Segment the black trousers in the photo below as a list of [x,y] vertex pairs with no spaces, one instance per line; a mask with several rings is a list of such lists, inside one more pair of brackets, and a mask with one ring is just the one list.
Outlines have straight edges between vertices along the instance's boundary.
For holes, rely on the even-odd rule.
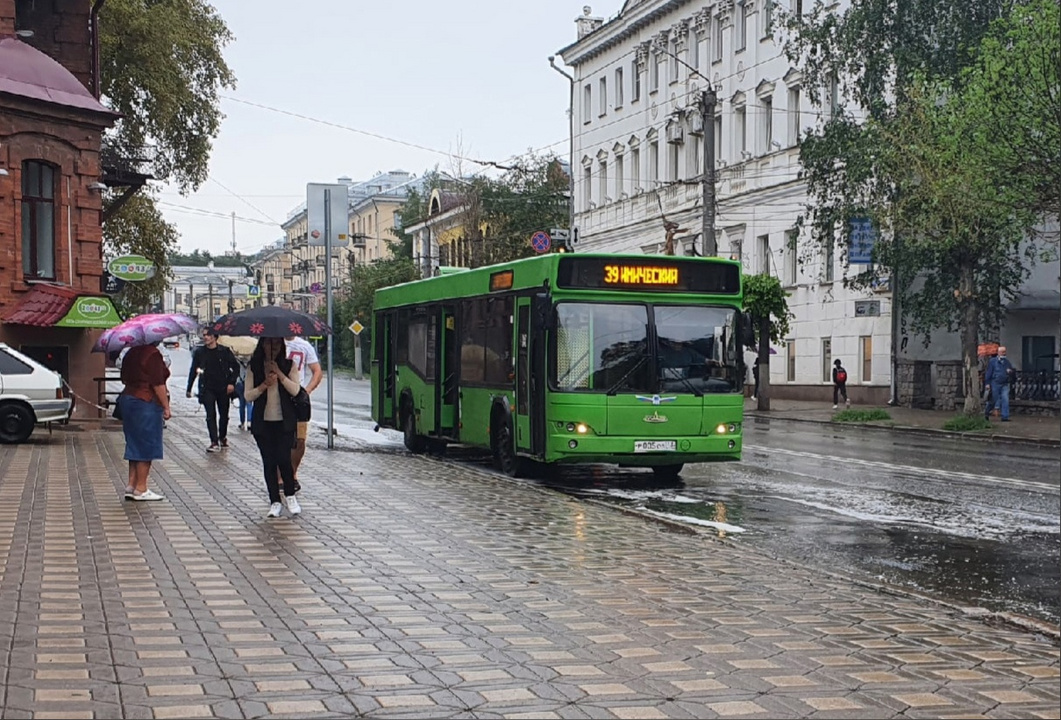
[[834,405],[838,404],[838,397],[842,395],[846,403],[848,396],[846,390],[846,383],[843,384],[834,384],[833,403]]
[[270,503],[280,502],[278,474],[282,477],[284,485],[284,494],[289,497],[296,495],[296,487],[291,457],[291,452],[295,437],[295,430],[285,431],[282,421],[270,422],[266,421],[255,435],[262,459],[265,480],[269,495]]
[[224,390],[218,391],[200,388],[199,399],[205,409],[207,426],[211,444],[218,443],[219,439],[227,439],[227,434],[229,415],[230,400]]

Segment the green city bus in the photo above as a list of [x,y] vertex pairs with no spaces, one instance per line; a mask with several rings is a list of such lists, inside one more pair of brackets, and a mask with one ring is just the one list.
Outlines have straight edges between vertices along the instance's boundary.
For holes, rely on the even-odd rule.
[[443,268],[439,276],[380,289],[375,294],[372,342],[372,413],[377,426],[402,430],[406,447],[414,453],[452,442],[491,450],[499,470],[514,476],[534,464],[606,463],[651,468],[661,478],[675,478],[686,463],[741,459],[744,371],[742,347],[750,342],[751,320],[743,313],[740,263],[719,258],[554,253],[476,269]]

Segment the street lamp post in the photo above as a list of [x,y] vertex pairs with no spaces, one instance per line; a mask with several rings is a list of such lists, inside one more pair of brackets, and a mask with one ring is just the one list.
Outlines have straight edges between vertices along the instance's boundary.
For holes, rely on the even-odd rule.
[[575,80],[572,75],[558,67],[554,61],[556,56],[549,56],[548,60],[551,68],[568,79],[569,83],[569,106],[568,110],[569,120],[569,221],[568,233],[569,242],[574,242],[575,236],[574,181],[574,147],[573,143],[574,125],[573,104],[575,88]]

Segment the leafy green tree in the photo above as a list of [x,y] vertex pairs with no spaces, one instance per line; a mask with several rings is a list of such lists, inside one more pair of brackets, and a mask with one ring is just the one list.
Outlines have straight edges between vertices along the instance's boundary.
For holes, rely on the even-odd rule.
[[779,343],[789,335],[791,321],[794,317],[789,309],[787,301],[788,294],[784,289],[779,278],[768,274],[745,275],[741,278],[744,294],[744,309],[750,313],[753,320],[758,348],[757,364],[761,367],[757,400],[759,410],[770,410],[769,391],[769,346],[771,342]]
[[486,249],[484,264],[502,262],[534,255],[529,239],[537,231],[548,231],[554,227],[566,227],[568,223],[568,179],[555,156],[529,154],[516,159],[499,179],[486,181],[481,190],[482,216],[491,231],[485,243]]
[[335,345],[337,364],[352,366],[354,362],[354,335],[344,329],[357,320],[367,327],[359,336],[363,355],[371,345],[372,333],[371,326],[375,291],[380,288],[419,279],[419,270],[410,257],[397,257],[368,264],[353,266],[343,289],[344,296],[334,311],[335,329],[339,340]]
[[[123,115],[115,128],[104,138],[104,152],[115,158],[152,160],[150,170],[155,180],[174,183],[183,192],[195,191],[206,179],[213,139],[218,134],[222,117],[219,94],[222,88],[234,86],[235,79],[221,52],[232,36],[221,17],[207,0],[108,0],[100,13],[100,55],[102,96],[110,107]],[[158,296],[169,275],[168,256],[175,251],[179,234],[157,211],[155,194],[142,190],[103,224],[105,249],[111,253],[128,251],[145,255],[157,263],[156,281],[130,286],[130,302],[136,306],[148,293]],[[104,211],[116,204],[124,192],[120,188],[105,193]],[[153,158],[146,158],[145,147],[151,146]]]
[[412,226],[426,218],[431,194],[434,190],[443,186],[444,178],[436,166],[433,170],[426,172],[422,177],[421,189],[412,188],[409,192],[404,203],[399,211],[399,217],[401,221],[401,227],[391,230],[396,240],[388,242],[393,257],[413,259],[413,237],[406,232],[405,228]]
[[[793,62],[803,62],[803,86],[814,101],[831,102],[820,89],[837,85],[837,94],[855,107],[850,113],[837,108],[825,123],[800,140],[802,172],[808,186],[810,212],[798,222],[810,227],[813,247],[837,242],[845,254],[850,244],[852,218],[871,217],[878,235],[872,266],[844,280],[848,286],[866,288],[887,277],[898,278],[893,289],[913,330],[926,339],[934,328],[961,329],[966,374],[966,411],[980,407],[975,365],[977,332],[981,325],[997,320],[1004,300],[1019,286],[1034,255],[1023,241],[1037,219],[1023,198],[1034,197],[1028,176],[1000,162],[980,103],[985,94],[981,51],[1004,37],[1013,0],[856,0],[844,14],[828,11],[820,1],[806,18],[789,17],[786,51]],[[1027,118],[994,115],[995,133],[1006,133]],[[1012,50],[1012,43],[1003,39],[1000,45]],[[817,253],[809,246],[804,256]]]

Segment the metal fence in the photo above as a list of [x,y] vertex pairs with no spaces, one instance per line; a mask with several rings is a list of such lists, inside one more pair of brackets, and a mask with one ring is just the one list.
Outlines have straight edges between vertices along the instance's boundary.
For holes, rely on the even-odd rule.
[[1018,371],[1011,388],[1011,399],[1034,401],[1052,401],[1057,402],[1061,397],[1061,371],[1040,371],[1022,372]]

